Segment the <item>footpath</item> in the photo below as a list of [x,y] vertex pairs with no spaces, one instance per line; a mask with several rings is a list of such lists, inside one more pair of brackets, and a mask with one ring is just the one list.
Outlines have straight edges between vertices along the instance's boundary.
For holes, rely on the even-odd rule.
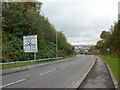
[[80,86],[79,88],[103,88],[103,90],[105,89],[105,90],[109,88],[111,90],[115,90],[118,88],[115,88],[115,83],[114,85],[113,79],[114,79],[110,72],[110,71],[106,64],[101,58],[97,57],[97,59],[96,63],[88,75],[84,81]]

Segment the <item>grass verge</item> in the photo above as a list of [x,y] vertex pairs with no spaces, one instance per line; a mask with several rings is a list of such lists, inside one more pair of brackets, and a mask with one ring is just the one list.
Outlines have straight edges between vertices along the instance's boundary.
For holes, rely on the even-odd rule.
[[[106,56],[100,55],[101,58],[106,61],[109,66],[111,69],[113,73],[113,74],[118,82],[120,82],[120,78],[119,80],[120,77],[118,75],[119,71],[118,73],[118,57],[110,56]],[[120,87],[120,83],[118,83],[119,85]]]
[[4,65],[0,65],[0,69],[7,69],[17,67],[25,66],[30,65],[43,63],[50,62],[54,61],[61,60],[69,58],[75,57],[75,55],[70,55],[72,56],[67,56],[61,59],[51,60],[46,61],[34,62],[26,62],[22,63],[10,64]]

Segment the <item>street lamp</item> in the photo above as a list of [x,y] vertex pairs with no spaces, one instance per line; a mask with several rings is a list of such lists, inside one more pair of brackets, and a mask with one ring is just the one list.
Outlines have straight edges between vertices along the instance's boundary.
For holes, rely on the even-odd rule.
[[58,58],[58,39],[57,30],[56,33],[56,58]]
[[[56,58],[58,58],[58,32],[56,30]],[[65,32],[63,31],[58,31],[61,32]]]

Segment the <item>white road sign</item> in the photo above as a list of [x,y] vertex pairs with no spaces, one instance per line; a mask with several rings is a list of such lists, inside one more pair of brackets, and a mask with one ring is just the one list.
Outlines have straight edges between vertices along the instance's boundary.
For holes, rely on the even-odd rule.
[[23,36],[23,46],[24,52],[37,52],[38,51],[37,46],[37,35],[31,35],[27,36]]

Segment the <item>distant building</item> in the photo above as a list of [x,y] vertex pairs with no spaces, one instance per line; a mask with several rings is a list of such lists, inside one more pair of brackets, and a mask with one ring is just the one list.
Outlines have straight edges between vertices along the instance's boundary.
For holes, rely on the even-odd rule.
[[91,46],[94,46],[92,45],[73,45],[75,48],[75,52],[78,53],[81,51],[84,52],[88,52],[88,50],[89,50]]

